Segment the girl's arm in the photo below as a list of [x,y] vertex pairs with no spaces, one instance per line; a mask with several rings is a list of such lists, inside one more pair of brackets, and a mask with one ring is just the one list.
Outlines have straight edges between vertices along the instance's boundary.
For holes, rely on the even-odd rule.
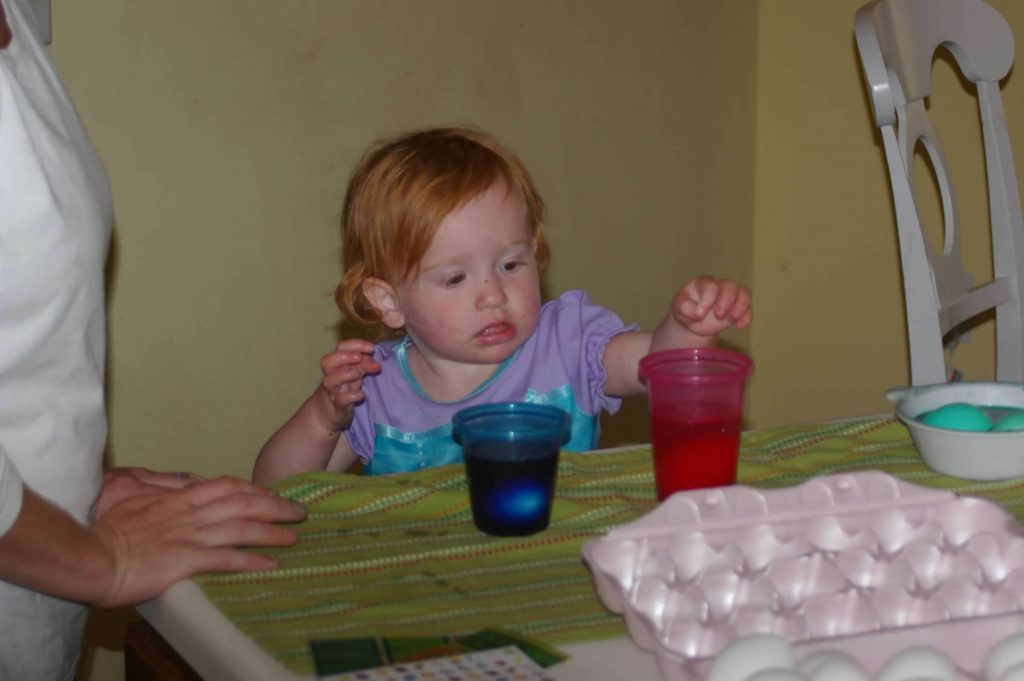
[[692,280],[676,294],[669,312],[652,332],[626,332],[613,337],[606,347],[602,360],[606,373],[603,390],[608,396],[622,397],[644,393],[646,389],[639,376],[639,362],[647,353],[678,348],[709,347],[714,345],[719,333],[730,326],[745,328],[752,320],[749,290],[731,281],[704,276]]
[[[342,433],[351,421],[351,414],[347,423],[334,425],[322,415],[332,410],[324,386],[319,386],[315,392],[303,403],[295,414],[279,428],[263,446],[255,462],[252,481],[261,485],[267,485],[290,475],[302,472],[328,470],[345,470],[355,461],[356,455]],[[332,458],[336,449],[340,451]]]
[[374,343],[360,339],[350,339],[339,342],[337,348],[320,359],[324,378],[317,390],[302,404],[298,410],[263,446],[254,465],[253,481],[265,485],[295,473],[328,470],[343,471],[355,462],[356,456],[347,438],[340,435],[353,421],[355,404],[364,399],[362,381],[366,375],[379,373],[381,366],[373,359]]

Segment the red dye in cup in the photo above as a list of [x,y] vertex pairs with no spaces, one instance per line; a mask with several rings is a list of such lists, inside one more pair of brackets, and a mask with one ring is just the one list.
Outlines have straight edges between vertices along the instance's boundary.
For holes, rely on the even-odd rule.
[[653,353],[641,359],[640,376],[647,381],[649,410],[651,417],[655,481],[659,501],[678,491],[735,484],[738,458],[744,387],[753,366],[751,359],[743,354],[720,349],[702,348],[672,350]]

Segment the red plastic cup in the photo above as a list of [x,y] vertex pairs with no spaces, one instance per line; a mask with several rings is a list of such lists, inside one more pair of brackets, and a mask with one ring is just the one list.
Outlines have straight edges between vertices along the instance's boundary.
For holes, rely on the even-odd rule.
[[677,491],[735,484],[736,478],[744,389],[753,368],[753,361],[744,354],[716,348],[687,348],[650,353],[640,361],[640,376],[647,382],[649,411],[651,418],[655,479],[658,499],[663,500]]

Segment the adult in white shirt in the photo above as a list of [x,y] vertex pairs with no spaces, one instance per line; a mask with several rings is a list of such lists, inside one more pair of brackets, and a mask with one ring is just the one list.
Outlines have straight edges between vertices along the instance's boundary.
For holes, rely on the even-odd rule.
[[175,582],[202,571],[266,569],[276,566],[274,559],[240,551],[238,545],[285,545],[295,542],[294,530],[275,523],[301,520],[306,510],[263,489],[232,477],[212,480],[133,469],[102,472],[102,456],[106,435],[103,382],[105,357],[104,266],[112,221],[111,197],[105,172],[37,35],[32,16],[22,0],[0,0],[0,680],[72,680],[89,603],[117,607],[153,598]]

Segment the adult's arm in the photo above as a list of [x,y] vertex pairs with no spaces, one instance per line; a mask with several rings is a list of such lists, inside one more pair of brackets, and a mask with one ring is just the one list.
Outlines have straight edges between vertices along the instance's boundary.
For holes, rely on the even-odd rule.
[[61,598],[110,607],[133,604],[155,597],[174,583],[205,571],[240,571],[276,568],[276,558],[241,551],[238,547],[290,545],[296,540],[295,530],[276,524],[304,519],[305,507],[288,501],[267,490],[232,477],[195,482],[179,489],[146,484],[105,507],[101,496],[100,515],[92,526],[79,525],[72,517],[25,486],[22,491],[22,503],[15,522],[0,539],[0,579]]
[[5,10],[1,2],[0,4],[0,49],[5,49],[11,42],[13,35],[6,18]]

